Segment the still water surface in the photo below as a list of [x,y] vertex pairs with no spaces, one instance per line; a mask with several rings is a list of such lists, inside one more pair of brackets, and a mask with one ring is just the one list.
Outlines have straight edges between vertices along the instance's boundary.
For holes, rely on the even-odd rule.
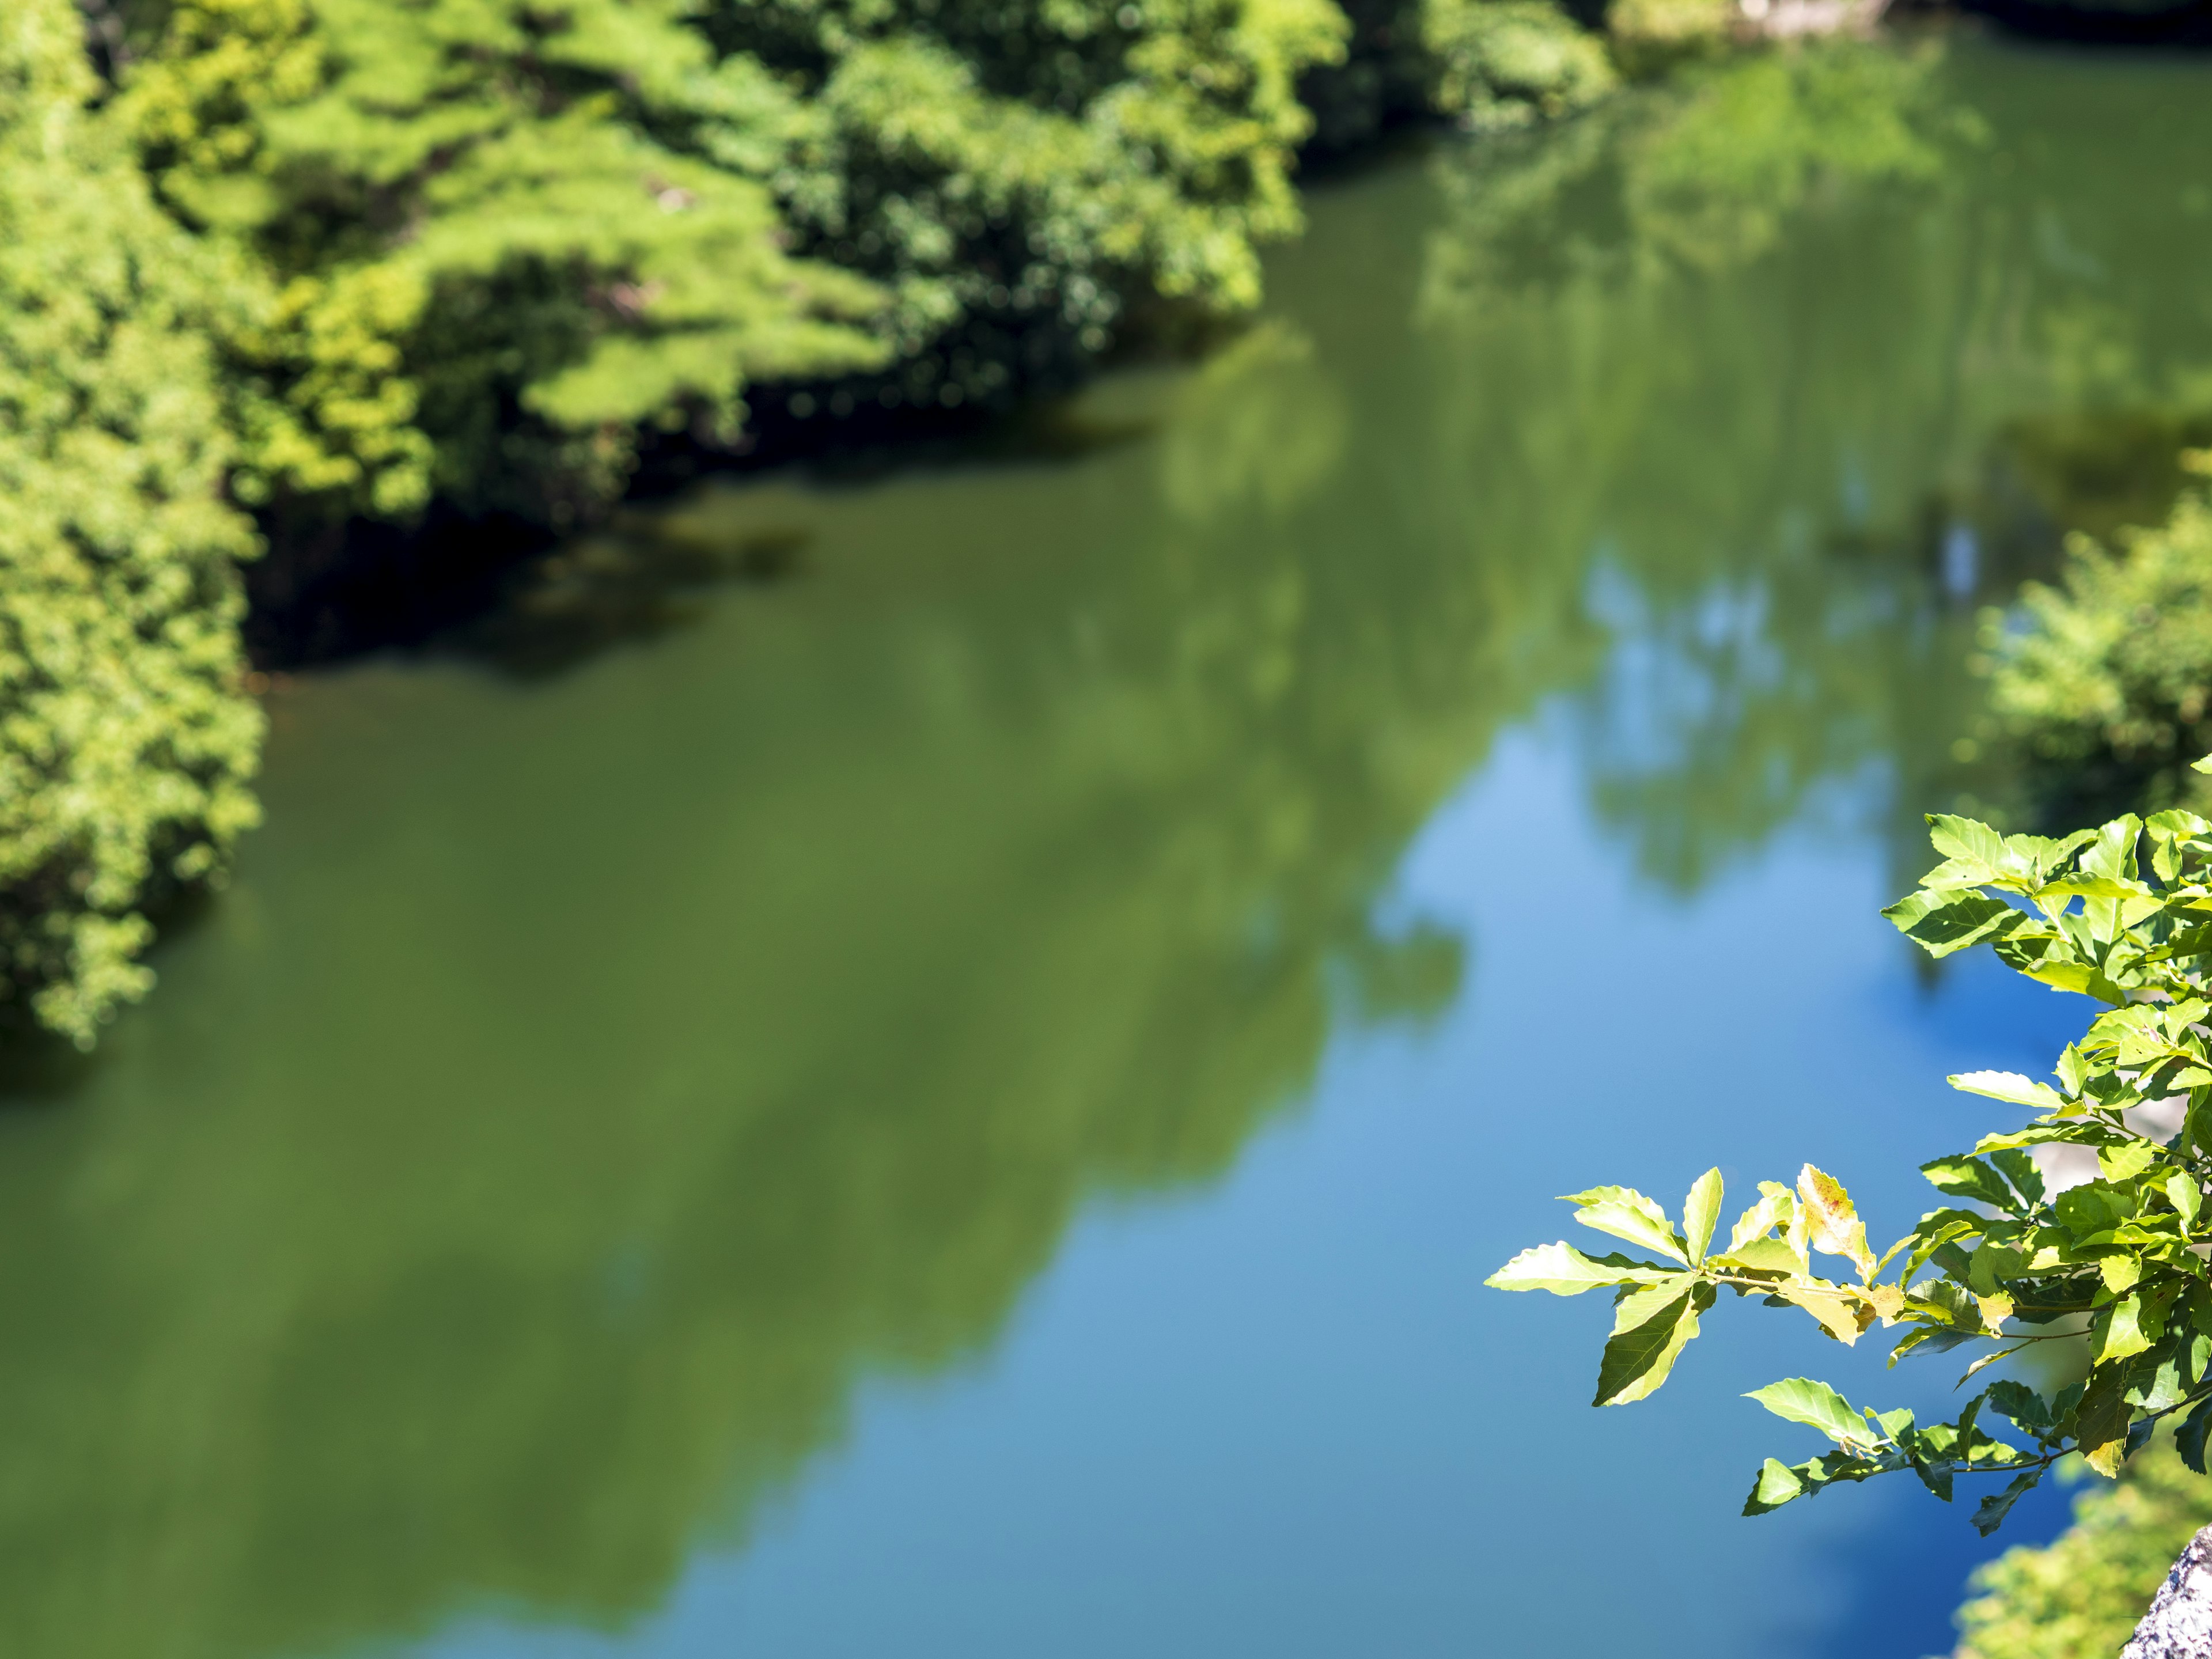
[[[867,479],[774,478],[713,491],[563,557],[511,616],[464,652],[312,677],[277,694],[263,830],[228,893],[162,947],[161,992],[84,1065],[16,1065],[0,1146],[0,1650],[49,1659],[570,1659],[1615,1655],[1903,1659],[1941,1650],[1965,1570],[1992,1551],[1917,1489],[1846,1490],[1759,1523],[1735,1514],[1759,1456],[1812,1450],[1738,1394],[1808,1368],[1881,1405],[1940,1403],[1952,1377],[1836,1349],[1799,1322],[1728,1306],[1657,1401],[1589,1411],[1603,1309],[1479,1289],[1512,1250],[1563,1230],[1552,1194],[1617,1179],[1673,1196],[1716,1160],[1735,1188],[1820,1162],[1892,1233],[1926,1206],[1906,1172],[1986,1121],[1944,1071],[2045,1064],[2069,1009],[1971,963],[1930,975],[1874,914],[1916,867],[1911,812],[2001,788],[1973,751],[1972,610],[2048,553],[2052,524],[2157,510],[2172,447],[2212,405],[2211,76],[2197,67],[1955,44],[1759,62],[1524,143],[1437,147],[1316,190],[1310,237],[1275,258],[1266,318],[1199,368],[1116,376],[1000,447]],[[2013,1535],[2049,1535],[2057,1498],[2022,1508]]]

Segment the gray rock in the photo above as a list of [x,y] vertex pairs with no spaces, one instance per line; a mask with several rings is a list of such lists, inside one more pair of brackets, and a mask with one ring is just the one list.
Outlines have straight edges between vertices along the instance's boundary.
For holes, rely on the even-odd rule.
[[2197,1533],[2177,1561],[2121,1655],[2121,1659],[2212,1659],[2212,1525]]

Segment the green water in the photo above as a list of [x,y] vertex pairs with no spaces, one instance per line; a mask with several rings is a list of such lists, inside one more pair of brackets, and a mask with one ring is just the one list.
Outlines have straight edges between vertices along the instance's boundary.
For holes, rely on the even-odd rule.
[[[2065,1010],[1969,969],[1927,982],[1872,913],[1910,864],[1913,811],[2003,791],[1977,746],[1972,609],[2048,558],[2058,517],[2105,525],[2159,507],[2175,445],[2212,410],[2212,70],[1972,42],[1760,62],[1526,142],[1433,145],[1316,190],[1309,236],[1273,259],[1267,315],[1198,368],[1127,371],[991,445],[866,477],[777,477],[708,491],[562,556],[506,618],[446,653],[308,677],[273,693],[267,811],[231,888],[161,947],[160,991],[87,1062],[16,1056],[0,1147],[0,1651],[58,1659],[258,1659],[311,1653],[989,1655],[1894,1654],[1933,1652],[1974,1543],[1961,1518],[1911,1494],[1848,1493],[1755,1527],[1734,1517],[1744,1479],[1780,1435],[1734,1393],[1831,1356],[1739,1319],[1650,1407],[1589,1413],[1590,1320],[1479,1291],[1483,1273],[1559,1224],[1543,1195],[1600,1180],[1684,1182],[1714,1157],[1835,1166],[1889,1217],[1918,1208],[1898,1169],[1960,1138],[1942,1070],[2045,1061]],[[1670,1564],[1724,1548],[1747,1564],[1724,1591]],[[1593,1587],[1587,1552],[1620,1535],[1643,1540]]]

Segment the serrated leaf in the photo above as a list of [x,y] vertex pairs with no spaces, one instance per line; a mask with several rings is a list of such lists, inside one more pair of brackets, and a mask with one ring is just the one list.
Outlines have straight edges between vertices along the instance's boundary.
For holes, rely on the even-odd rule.
[[2003,836],[1987,824],[1966,817],[1945,814],[1927,814],[1930,842],[1946,858],[1971,860],[1995,872],[2003,870],[2011,862]]
[[1577,1194],[1565,1195],[1565,1200],[1579,1205],[1574,1218],[1580,1224],[1628,1240],[1687,1265],[1688,1256],[1659,1204],[1632,1188],[1604,1185]]
[[1873,1307],[1841,1288],[1826,1283],[1802,1280],[1778,1283],[1773,1292],[1810,1314],[1831,1335],[1848,1346],[1852,1346],[1876,1316]]
[[1830,1385],[1814,1379],[1791,1377],[1772,1383],[1744,1396],[1755,1401],[1778,1417],[1816,1429],[1840,1445],[1860,1449],[1874,1444],[1875,1438],[1863,1414]]
[[[1686,1345],[1697,1335],[1700,1298],[1709,1306],[1712,1292],[1709,1285],[1692,1284],[1680,1290],[1671,1299],[1660,1300],[1668,1287],[1656,1286],[1633,1293],[1623,1301],[1617,1316],[1615,1332],[1604,1346],[1595,1406],[1628,1404],[1646,1397],[1662,1386]],[[1633,1304],[1640,1317],[1632,1326],[1626,1323]]]
[[1998,1149],[1990,1156],[1990,1162],[2001,1170],[2025,1202],[2032,1206],[2041,1202],[2046,1194],[2045,1183],[2032,1157],[2020,1148]]
[[2101,1147],[2097,1155],[2100,1174],[2106,1180],[2115,1183],[2130,1179],[2149,1167],[2158,1153],[2158,1147],[2149,1141],[2137,1139],[2119,1146]]
[[1746,1516],[1768,1513],[1805,1493],[1807,1485],[1796,1470],[1769,1456],[1763,1463],[1742,1512]]
[[1738,1267],[1753,1271],[1788,1273],[1797,1272],[1802,1265],[1785,1241],[1777,1237],[1753,1239],[1741,1248],[1708,1259],[1708,1265],[1721,1267]]
[[2049,1085],[2009,1072],[1980,1071],[1949,1076],[1947,1080],[1953,1087],[2042,1111],[2055,1112],[2065,1109],[2067,1099]]
[[2074,1415],[2076,1447],[2092,1469],[2109,1479],[2117,1477],[2119,1464],[2124,1457],[2131,1409],[2124,1396],[2124,1375],[2119,1365],[2100,1365],[2094,1370]]
[[1762,1238],[1776,1226],[1787,1221],[1784,1206],[1795,1206],[1788,1189],[1780,1188],[1778,1183],[1762,1183],[1774,1190],[1763,1193],[1761,1198],[1741,1214],[1732,1228],[1728,1249],[1733,1255],[1754,1240]]
[[2052,1419],[2049,1406],[2033,1389],[2014,1379],[2001,1379],[1990,1386],[1986,1395],[1992,1408],[2031,1434],[2051,1427]]
[[1922,1173],[1936,1188],[1950,1195],[1979,1200],[2001,1208],[2014,1207],[2014,1194],[1994,1169],[1972,1157],[1951,1157],[1933,1160],[1920,1166]]
[[2182,1219],[2185,1229],[2193,1229],[2202,1208],[2203,1191],[2195,1180],[2185,1172],[2177,1170],[2167,1176],[2164,1185],[2166,1194]]
[[1562,1296],[1577,1295],[1591,1289],[1636,1283],[1649,1283],[1660,1279],[1675,1277],[1669,1270],[1643,1267],[1626,1267],[1595,1259],[1562,1241],[1526,1249],[1483,1282],[1487,1287],[1519,1291],[1541,1290]]
[[1999,1528],[2020,1498],[2034,1487],[2041,1477],[2042,1470],[2034,1469],[2016,1476],[2002,1492],[1984,1497],[1972,1520],[1980,1535],[1986,1537]]
[[1704,1261],[1717,1224],[1725,1186],[1720,1170],[1716,1166],[1698,1178],[1685,1198],[1683,1231],[1690,1260],[1694,1263]]
[[2199,1475],[2206,1474],[2205,1447],[2208,1431],[2212,1431],[2212,1396],[2208,1396],[2184,1420],[2176,1431],[2175,1443],[2185,1466]]
[[1881,914],[1932,956],[1940,958],[2021,926],[2027,918],[2011,906],[1968,888],[1917,891],[1885,908]]
[[1849,1258],[1865,1273],[1872,1271],[1874,1258],[1866,1243],[1865,1230],[1843,1184],[1808,1163],[1802,1168],[1797,1184],[1798,1200],[1809,1222],[1809,1243],[1814,1249]]

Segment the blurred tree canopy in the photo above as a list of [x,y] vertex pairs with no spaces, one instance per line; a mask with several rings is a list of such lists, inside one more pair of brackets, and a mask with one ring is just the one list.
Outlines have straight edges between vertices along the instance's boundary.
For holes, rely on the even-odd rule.
[[258,708],[239,695],[237,562],[256,550],[252,526],[221,495],[235,452],[222,410],[211,336],[228,323],[219,261],[158,214],[114,129],[82,108],[94,85],[68,0],[18,0],[0,13],[0,999],[27,999],[40,1021],[83,1042],[114,1002],[142,994],[150,976],[135,960],[151,931],[140,909],[149,892],[210,874],[258,811],[248,790],[263,726]]
[[[496,0],[22,0],[0,25],[0,392],[15,416],[0,435],[0,989],[81,1043],[117,1004],[144,992],[145,905],[169,884],[212,877],[246,824],[261,717],[240,689],[238,562],[264,537],[279,550],[328,545],[349,522],[415,523],[434,504],[564,529],[617,498],[644,446],[664,436],[731,448],[764,394],[799,421],[880,408],[999,404],[1097,358],[1139,307],[1234,315],[1259,300],[1259,246],[1297,228],[1294,157],[1313,127],[1301,80],[1372,53],[1331,0],[581,0],[555,9]],[[1417,106],[1498,121],[1574,107],[1610,82],[1602,47],[1547,0],[1422,0],[1392,53],[1415,55],[1409,93],[1372,100],[1376,118]]]

